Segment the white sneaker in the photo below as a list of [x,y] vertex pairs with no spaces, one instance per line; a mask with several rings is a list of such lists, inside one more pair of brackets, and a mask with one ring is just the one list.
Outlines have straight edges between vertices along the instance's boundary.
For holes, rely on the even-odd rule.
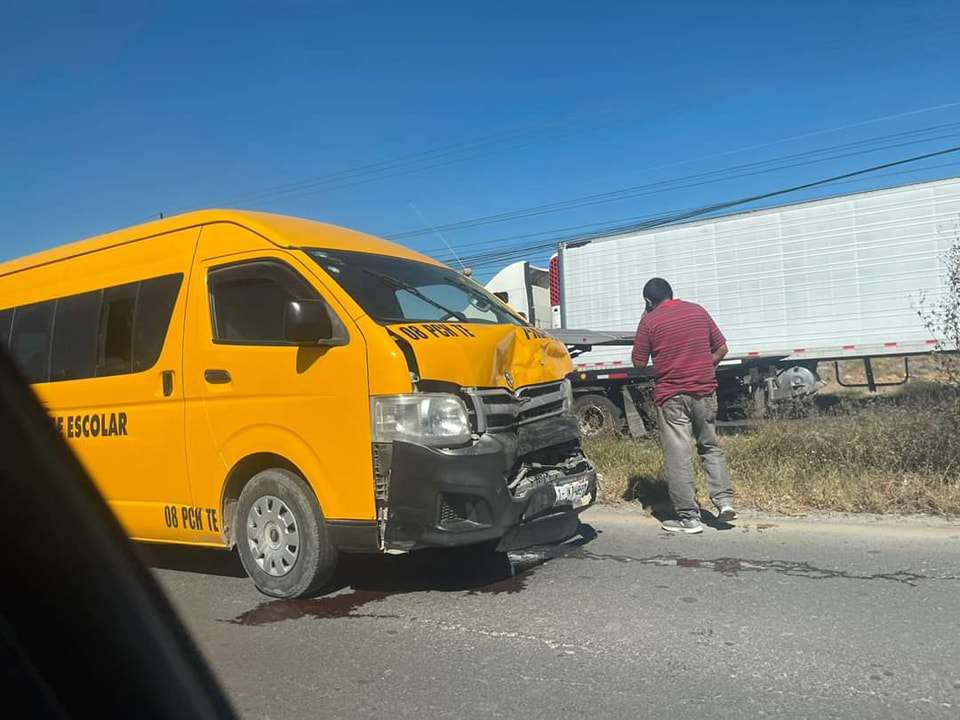
[[737,513],[735,509],[730,505],[724,505],[718,509],[719,511],[718,517],[719,521],[728,522],[737,518]]

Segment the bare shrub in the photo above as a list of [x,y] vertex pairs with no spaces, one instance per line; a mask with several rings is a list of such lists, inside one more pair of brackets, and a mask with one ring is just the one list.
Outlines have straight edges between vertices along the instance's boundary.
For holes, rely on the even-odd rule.
[[943,257],[945,269],[945,292],[938,302],[931,307],[926,307],[923,303],[919,314],[926,327],[937,341],[936,351],[941,371],[947,381],[954,390],[960,393],[960,357],[957,353],[960,349],[960,235],[958,235]]

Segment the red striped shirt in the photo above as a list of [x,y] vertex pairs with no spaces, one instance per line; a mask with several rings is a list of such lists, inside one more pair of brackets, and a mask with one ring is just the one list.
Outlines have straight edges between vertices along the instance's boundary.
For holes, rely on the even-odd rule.
[[653,360],[655,383],[654,403],[660,405],[674,395],[681,394],[704,396],[712,393],[718,388],[712,354],[726,343],[725,338],[707,311],[699,305],[679,300],[666,300],[652,311],[644,314],[637,329],[632,356],[635,366],[644,367],[651,356]]

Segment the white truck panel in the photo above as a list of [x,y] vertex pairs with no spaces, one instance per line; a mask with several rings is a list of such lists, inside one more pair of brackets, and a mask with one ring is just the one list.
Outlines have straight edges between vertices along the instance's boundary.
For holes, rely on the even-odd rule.
[[[960,179],[954,178],[771,208],[673,226],[604,237],[562,248],[561,278],[565,327],[623,332],[634,329],[643,311],[642,286],[649,277],[661,276],[672,284],[676,297],[706,306],[726,336],[732,355],[787,354],[801,359],[929,351],[934,341],[918,316],[919,308],[937,302],[943,294],[943,255],[960,231]],[[629,348],[597,348],[577,359],[578,364],[629,364]]]
[[521,313],[528,318],[532,318],[536,327],[548,329],[553,326],[553,313],[550,303],[550,289],[530,280],[548,277],[548,271],[542,268],[534,267],[523,261],[519,261],[511,264],[502,269],[489,280],[485,286],[488,291],[495,293],[515,310]]

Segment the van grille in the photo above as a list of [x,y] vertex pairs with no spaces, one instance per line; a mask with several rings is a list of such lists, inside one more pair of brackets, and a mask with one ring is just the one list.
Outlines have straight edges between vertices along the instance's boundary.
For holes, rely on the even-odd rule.
[[532,422],[563,413],[564,394],[563,381],[545,384],[525,387],[513,392],[501,388],[489,389],[468,389],[466,392],[473,405],[478,432],[494,432],[508,430]]

